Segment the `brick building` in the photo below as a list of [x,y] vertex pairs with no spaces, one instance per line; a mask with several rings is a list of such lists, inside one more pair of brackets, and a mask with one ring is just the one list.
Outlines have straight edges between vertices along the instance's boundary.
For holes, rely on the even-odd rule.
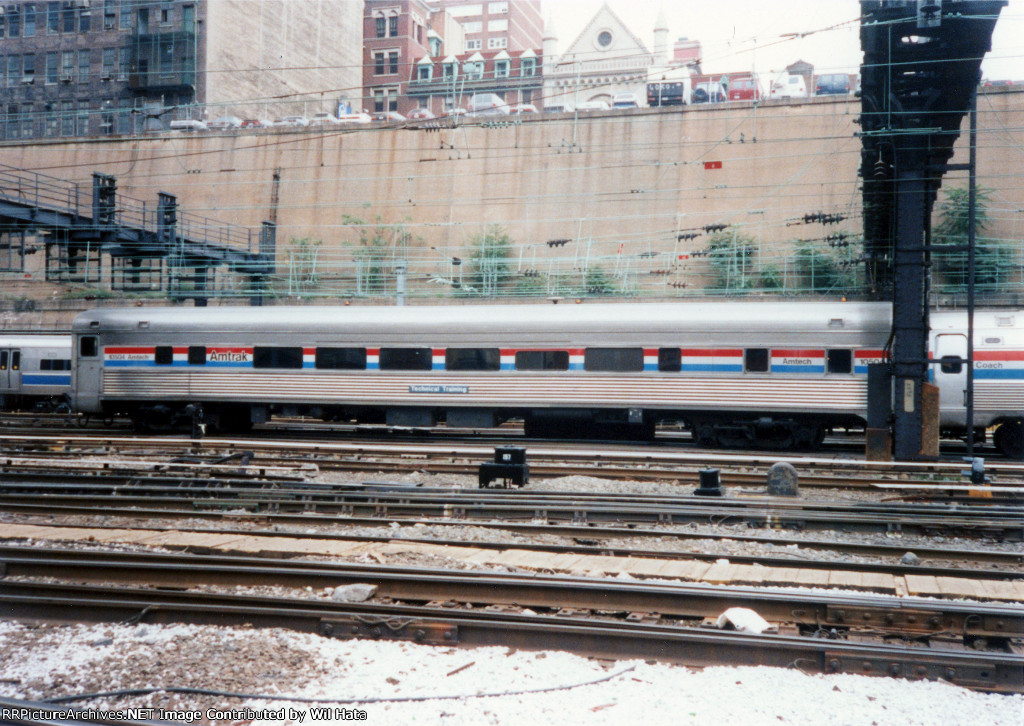
[[0,20],[0,139],[133,133],[164,128],[174,118],[214,118],[221,115],[268,117],[317,110],[341,96],[359,96],[361,86],[360,67],[361,24],[359,3],[330,0],[54,0],[5,3]]
[[464,30],[466,41],[464,51],[499,51],[504,49],[511,53],[540,48],[544,29],[540,0],[432,0],[429,4],[433,11],[447,13],[458,21]]

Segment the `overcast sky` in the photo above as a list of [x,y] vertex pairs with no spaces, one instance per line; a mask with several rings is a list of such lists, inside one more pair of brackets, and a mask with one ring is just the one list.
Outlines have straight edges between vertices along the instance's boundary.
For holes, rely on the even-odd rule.
[[[668,24],[670,44],[680,37],[701,40],[704,72],[727,72],[756,70],[759,74],[781,70],[798,59],[814,64],[816,72],[856,72],[861,62],[858,22],[860,3],[855,0],[608,0],[608,4],[624,23],[650,48],[653,43],[653,29],[659,10],[663,7]],[[1024,0],[1012,0],[1002,11],[993,37],[993,49],[982,64],[983,76],[988,79],[1010,79],[1024,81]],[[553,19],[559,40],[559,52],[564,52],[602,5],[603,0],[542,0],[544,17]],[[811,33],[805,37],[787,39],[781,36],[788,33]]]

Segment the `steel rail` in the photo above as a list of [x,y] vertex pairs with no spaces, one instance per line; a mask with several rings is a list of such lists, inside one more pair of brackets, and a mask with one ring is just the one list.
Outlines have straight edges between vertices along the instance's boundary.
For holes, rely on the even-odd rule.
[[481,605],[500,604],[552,609],[572,608],[606,612],[649,613],[692,619],[715,617],[731,607],[748,607],[775,622],[796,622],[816,630],[823,628],[869,627],[889,632],[922,635],[952,634],[956,637],[1024,638],[1024,607],[1014,604],[952,601],[858,593],[823,593],[681,583],[656,583],[561,576],[525,575],[412,567],[288,560],[270,557],[94,551],[68,551],[37,548],[5,549],[0,564],[6,579],[0,582],[0,590],[15,583],[10,578],[61,577],[75,582],[146,583],[159,587],[185,589],[201,584],[240,586],[272,585],[312,589],[362,582],[378,586],[378,596],[404,601],[435,602],[451,601]]
[[[319,494],[307,488],[293,496],[288,491],[176,487],[147,495],[141,487],[125,487],[106,495],[50,493],[40,497],[53,507],[100,504],[106,499],[125,506],[176,507],[185,498],[196,508],[246,509],[252,511],[289,511],[335,513],[350,516],[396,517],[434,517],[464,521],[503,519],[521,521],[539,521],[668,524],[696,522],[745,523],[753,526],[823,530],[838,528],[874,532],[943,532],[1021,540],[1024,536],[1024,519],[1019,508],[987,510],[983,513],[966,513],[957,509],[913,506],[855,507],[844,510],[838,506],[808,502],[787,503],[777,500],[729,500],[705,498],[679,499],[677,504],[633,502],[626,494],[619,501],[574,497],[546,497],[530,492],[512,496],[484,491],[430,494],[417,492],[332,492]],[[21,504],[33,487],[7,481],[0,488],[0,507]]]
[[[601,554],[628,554],[647,557],[678,556],[678,552],[668,553],[658,550],[611,548],[597,544],[601,539],[620,538],[661,538],[681,540],[726,540],[740,543],[761,544],[810,550],[821,549],[851,554],[899,559],[911,549],[922,561],[947,561],[969,563],[969,568],[947,568],[959,577],[1013,577],[1015,573],[976,569],[980,566],[1010,568],[1024,566],[1024,553],[986,549],[961,550],[943,547],[912,545],[890,545],[855,542],[662,529],[648,529],[622,525],[609,527],[482,521],[473,523],[474,527],[532,535],[557,535],[595,544],[588,550]],[[464,526],[463,522],[367,517],[327,517],[323,515],[264,512],[252,515],[225,511],[211,511],[129,508],[111,508],[109,504],[102,506],[53,507],[47,504],[0,504],[0,510],[21,514],[52,516],[56,514],[83,516],[122,517],[132,519],[172,518],[262,522],[286,525],[349,525],[387,528],[392,524],[409,527],[417,525]],[[345,540],[372,540],[372,537],[329,533],[289,532],[275,529],[274,536]],[[506,549],[524,546],[521,541],[509,543],[425,538],[421,541],[439,544],[468,544],[475,547]],[[574,547],[529,543],[528,549],[556,552],[584,552],[589,549],[582,544]],[[253,534],[252,530],[187,528],[173,527],[178,531]],[[729,556],[730,561],[770,562],[771,558]],[[778,564],[807,564],[809,560],[777,558]],[[688,556],[719,559],[722,555],[689,551]],[[45,526],[80,528],[81,524],[62,524],[47,520]],[[387,541],[418,541],[414,538],[391,536],[380,538]],[[115,525],[90,525],[85,526],[97,528],[119,528]],[[837,561],[831,565],[840,570],[846,565]],[[868,563],[852,563],[857,568]],[[936,567],[936,572],[948,569]]]
[[20,595],[13,583],[1,583],[0,606],[10,617],[79,622],[189,623],[265,627],[286,627],[327,637],[407,640],[418,643],[469,646],[507,646],[525,649],[559,649],[600,658],[641,658],[703,666],[727,664],[795,667],[807,672],[892,676],[918,680],[945,680],[959,686],[992,692],[1024,693],[1024,656],[1015,653],[941,649],[783,635],[747,633],[612,620],[490,612],[388,605],[368,610],[368,606],[275,598],[129,590],[119,592],[111,588],[95,588],[90,592],[82,586],[27,586]]
[[[198,451],[247,450],[267,453],[376,456],[441,457],[487,461],[492,459],[494,447],[450,442],[424,443],[390,443],[325,441],[315,442],[282,440],[210,438],[195,440],[180,436],[148,437],[113,437],[108,435],[36,436],[5,435],[0,436],[0,443],[41,446],[46,451],[72,446],[139,447]],[[961,459],[932,462],[880,462],[849,458],[831,458],[790,452],[748,453],[743,454],[670,451],[649,447],[625,447],[610,445],[579,447],[577,443],[561,448],[550,442],[529,445],[528,454],[531,462],[549,460],[561,461],[570,460],[605,463],[625,462],[631,465],[641,462],[651,465],[657,463],[696,466],[767,468],[783,459],[799,467],[899,474],[918,473],[943,474],[960,479],[964,465]],[[986,462],[987,469],[1024,479],[1024,464],[1005,461]]]

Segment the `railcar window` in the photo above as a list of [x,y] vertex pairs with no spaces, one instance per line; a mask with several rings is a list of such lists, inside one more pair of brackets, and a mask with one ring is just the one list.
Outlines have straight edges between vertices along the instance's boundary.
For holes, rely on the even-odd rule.
[[959,356],[943,356],[940,361],[940,368],[942,373],[947,374],[960,374],[963,368],[963,365]]
[[367,357],[365,348],[327,348],[317,347],[315,354],[315,368],[322,369],[365,370]]
[[584,355],[584,369],[588,371],[601,372],[634,372],[643,370],[643,348],[586,348]]
[[384,370],[432,370],[432,348],[381,348],[379,352],[379,369]]
[[40,371],[68,371],[71,369],[70,360],[54,359],[40,359]]
[[8,351],[0,351],[0,370],[8,370],[8,365],[9,355]]
[[745,349],[744,354],[744,367],[747,372],[769,372],[769,353],[768,349],[760,348]]
[[445,365],[447,370],[463,371],[482,370],[500,370],[500,350],[496,348],[475,348],[455,349],[451,348],[446,350]]
[[847,349],[828,349],[826,355],[827,372],[841,374],[852,372],[852,351]]
[[79,350],[79,356],[87,358],[92,357],[96,357],[98,353],[98,339],[94,336],[84,336],[80,339]]
[[515,369],[520,370],[568,370],[569,364],[569,356],[568,351],[518,351],[515,355]]
[[205,365],[207,359],[205,346],[189,346],[188,351],[188,365]]
[[172,346],[155,346],[155,365],[171,365],[173,362],[173,350]]
[[303,365],[303,349],[299,347],[254,347],[253,354],[253,368],[301,369]]
[[678,348],[661,348],[658,352],[658,370],[662,372],[681,372],[681,350]]
[[21,358],[20,351],[12,351],[11,356],[11,370],[14,371],[20,370],[20,366]]

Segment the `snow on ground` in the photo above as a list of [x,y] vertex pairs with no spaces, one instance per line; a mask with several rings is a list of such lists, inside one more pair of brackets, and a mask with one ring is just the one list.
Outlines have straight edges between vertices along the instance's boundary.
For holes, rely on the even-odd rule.
[[361,710],[370,724],[516,725],[565,724],[595,726],[727,725],[827,724],[834,726],[1020,726],[1024,721],[1023,697],[980,694],[942,683],[848,676],[804,675],[801,671],[758,667],[696,669],[637,661],[606,663],[556,651],[530,652],[501,647],[463,649],[392,642],[340,641],[292,631],[179,625],[30,625],[0,620],[0,696],[35,699],[128,688],[180,686],[288,697],[339,699],[346,702],[316,703],[165,693],[124,698],[105,697],[73,704],[94,709],[159,708],[185,711],[264,710],[285,717],[254,720],[237,713],[211,719],[217,723],[249,722],[261,726],[283,723],[351,723]]

